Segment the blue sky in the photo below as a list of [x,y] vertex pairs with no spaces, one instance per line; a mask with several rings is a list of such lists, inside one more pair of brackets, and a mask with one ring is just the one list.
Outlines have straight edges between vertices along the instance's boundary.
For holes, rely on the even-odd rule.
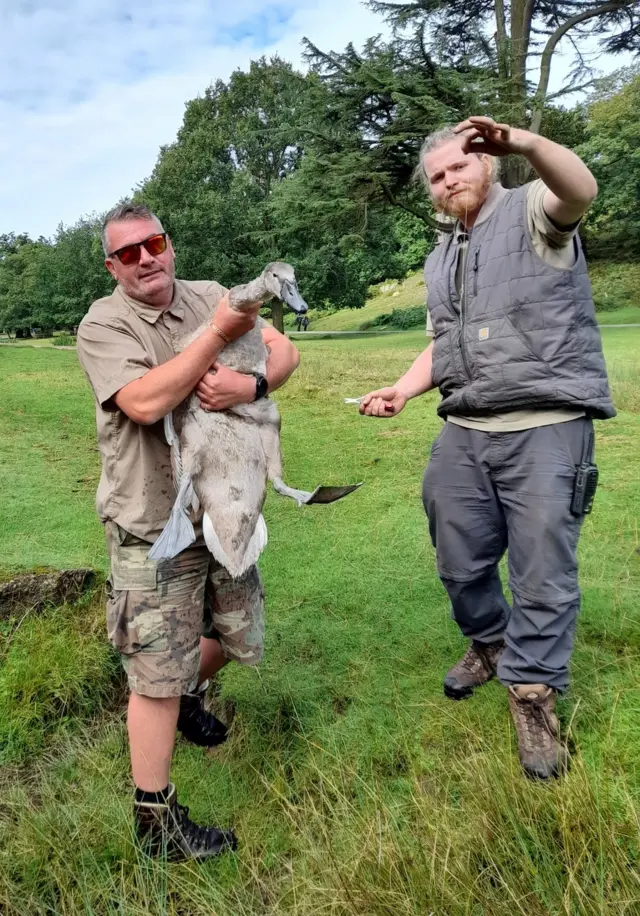
[[[161,144],[171,143],[181,123],[185,102],[199,94],[215,79],[228,77],[235,68],[245,68],[253,57],[277,53],[301,67],[301,40],[306,35],[321,48],[341,50],[350,40],[360,46],[367,37],[385,30],[383,22],[356,0],[283,0],[266,4],[257,0],[147,0],[136,3],[111,0],[8,0],[0,5],[0,231],[27,231],[33,236],[53,234],[59,222],[74,223],[81,215],[105,210],[151,173]],[[554,69],[554,83],[560,84],[567,65],[561,60]],[[599,64],[606,71],[613,63],[604,61]]]

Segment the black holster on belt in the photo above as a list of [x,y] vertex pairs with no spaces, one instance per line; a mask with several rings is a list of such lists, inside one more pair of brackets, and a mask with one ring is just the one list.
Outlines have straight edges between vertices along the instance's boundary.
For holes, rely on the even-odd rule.
[[592,426],[589,436],[586,440],[580,464],[577,469],[571,506],[572,515],[579,517],[591,513],[598,481],[598,468],[593,461],[594,453],[594,432]]

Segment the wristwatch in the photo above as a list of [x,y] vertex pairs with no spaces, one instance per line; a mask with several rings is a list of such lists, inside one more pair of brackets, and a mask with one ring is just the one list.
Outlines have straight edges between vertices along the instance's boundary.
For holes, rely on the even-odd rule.
[[252,373],[256,380],[256,395],[255,393],[254,401],[258,400],[266,396],[268,392],[268,382],[265,376],[264,376],[259,373]]

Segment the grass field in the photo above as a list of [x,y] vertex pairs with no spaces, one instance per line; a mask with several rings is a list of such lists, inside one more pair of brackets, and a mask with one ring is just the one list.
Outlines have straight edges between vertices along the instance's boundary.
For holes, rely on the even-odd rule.
[[[101,590],[79,603],[0,622],[0,912],[4,916],[281,916],[516,916],[590,916],[640,913],[640,540],[640,329],[617,329],[603,334],[619,417],[597,427],[601,485],[580,546],[584,602],[573,665],[573,687],[559,708],[573,748],[572,770],[564,780],[547,787],[529,783],[520,774],[504,689],[494,681],[472,700],[458,705],[442,697],[442,676],[464,648],[436,576],[419,494],[422,471],[438,427],[435,394],[411,403],[399,418],[384,423],[362,418],[342,400],[396,378],[425,344],[420,331],[369,339],[302,341],[302,366],[277,398],[282,412],[285,477],[294,486],[366,481],[358,492],[334,506],[301,509],[270,494],[267,507],[270,542],[262,563],[268,597],[266,660],[258,671],[230,667],[222,673],[217,707],[234,722],[228,743],[211,754],[178,742],[173,775],[194,819],[236,826],[240,841],[239,854],[204,866],[151,864],[138,857],[130,832],[131,795],[120,667],[105,641]],[[93,507],[99,469],[91,399],[73,351],[0,348],[0,577],[31,567],[106,566],[103,538]]]

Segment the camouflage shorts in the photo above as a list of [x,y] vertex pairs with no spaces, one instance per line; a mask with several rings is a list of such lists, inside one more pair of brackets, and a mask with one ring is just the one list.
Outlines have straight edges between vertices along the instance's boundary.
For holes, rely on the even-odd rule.
[[211,556],[206,547],[196,546],[183,552],[175,559],[157,563],[146,558],[151,544],[133,536],[112,522],[106,522],[107,545],[111,561],[111,574],[107,582],[107,628],[110,642],[120,652],[132,692],[153,697],[180,696],[197,686],[200,658],[200,636],[219,639],[225,657],[249,665],[256,665],[262,660],[264,633],[264,593],[258,568],[254,566],[240,579],[234,580]]

